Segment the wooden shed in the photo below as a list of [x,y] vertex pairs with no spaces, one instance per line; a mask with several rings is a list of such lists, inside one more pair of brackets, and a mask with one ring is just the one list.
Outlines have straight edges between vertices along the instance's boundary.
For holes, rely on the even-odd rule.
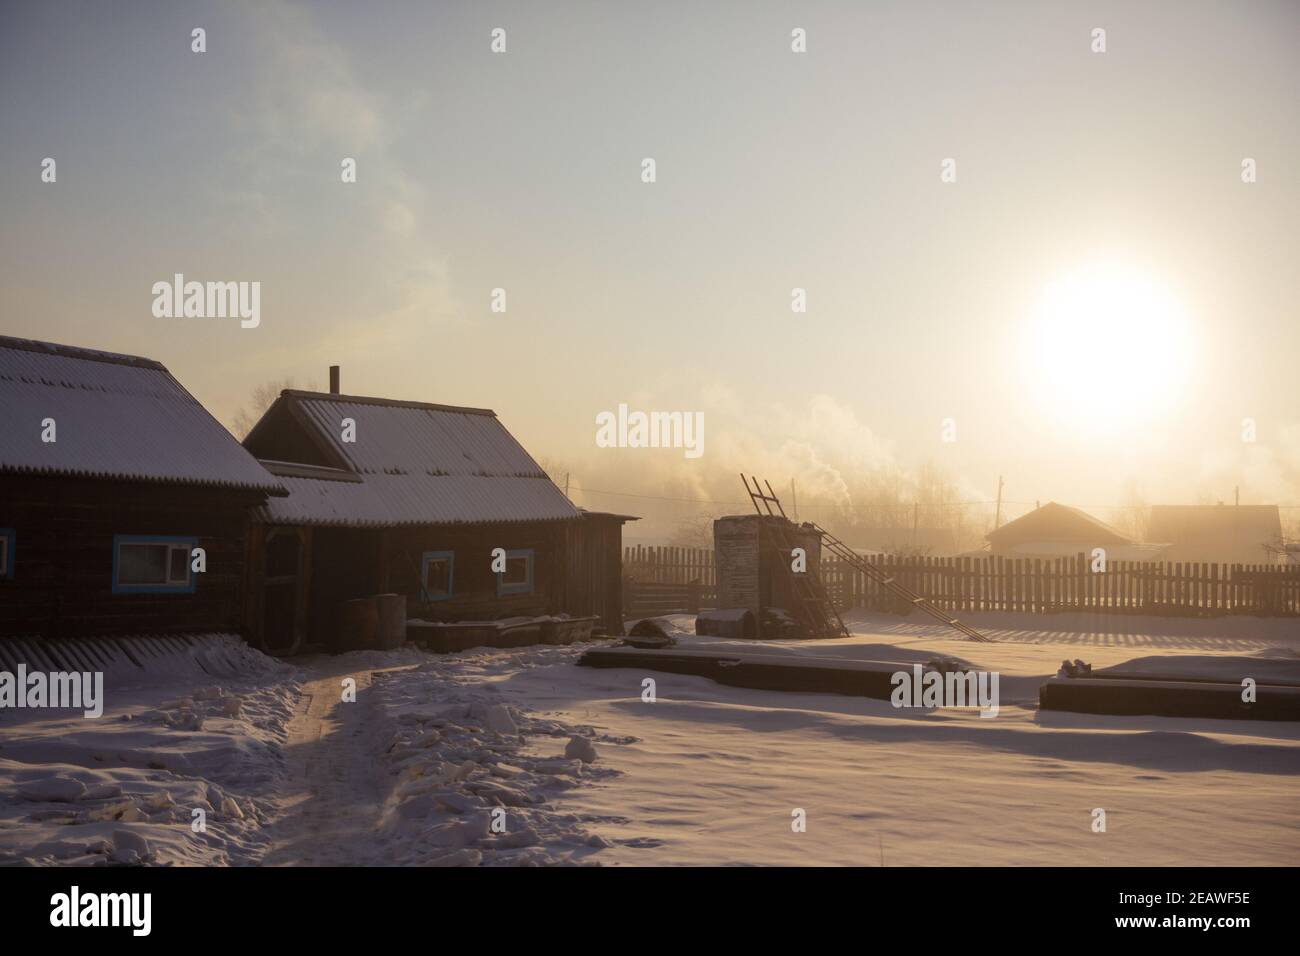
[[621,630],[620,549],[622,515],[584,515],[563,494],[490,410],[342,394],[285,390],[245,439],[245,446],[290,492],[257,510],[249,545],[248,627],[259,642],[271,649],[291,650],[304,643],[341,648],[355,643],[340,625],[349,604],[383,594],[403,595],[409,617],[431,622],[484,622],[549,615],[597,615],[613,633]]
[[581,508],[581,520],[567,528],[564,608],[569,613],[576,615],[595,615],[608,634],[614,635],[623,633],[622,528],[626,522],[640,520],[635,516],[606,512],[592,512]]
[[0,604],[0,637],[75,637],[240,631],[245,536],[250,509],[285,490],[158,362],[143,358],[0,336]]

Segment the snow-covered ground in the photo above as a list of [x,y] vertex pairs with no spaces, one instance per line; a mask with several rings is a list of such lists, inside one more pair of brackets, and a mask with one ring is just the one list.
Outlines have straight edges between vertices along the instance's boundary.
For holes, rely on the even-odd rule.
[[[1000,716],[984,720],[975,710],[899,711],[883,700],[733,688],[694,676],[576,666],[584,646],[471,651],[442,657],[408,649],[296,660],[291,667],[243,649],[222,678],[183,670],[110,685],[104,718],[28,711],[0,713],[0,862],[64,863],[517,865],[522,864],[986,864],[1251,865],[1300,863],[1300,724],[1102,716],[1037,711],[1037,687],[1068,657],[1098,668],[1158,656],[1140,667],[1213,672],[1222,654],[1265,664],[1300,660],[1300,626],[1281,620],[968,616],[997,643],[977,645],[921,620],[868,615],[851,619],[851,640],[746,644],[749,652],[912,663],[950,656],[1001,674]],[[684,647],[734,647],[736,643],[687,636]],[[207,832],[192,831],[193,810],[204,810]],[[1096,808],[1106,810],[1106,832],[1093,832]],[[642,699],[646,677],[656,681],[654,702]],[[791,829],[796,809],[807,818],[804,833]],[[347,679],[356,683],[355,701],[343,699]]]
[[293,670],[228,636],[212,638],[201,660],[167,661],[151,673],[117,671],[105,674],[103,716],[87,720],[79,710],[0,710],[0,865],[21,861],[80,864],[113,863],[241,864],[259,860],[267,845],[265,826],[273,816],[276,787],[284,772],[285,728],[299,696]]

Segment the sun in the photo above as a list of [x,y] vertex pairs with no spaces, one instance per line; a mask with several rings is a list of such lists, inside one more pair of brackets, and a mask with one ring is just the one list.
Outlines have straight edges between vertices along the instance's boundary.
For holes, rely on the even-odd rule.
[[1022,337],[1021,360],[1031,397],[1044,417],[1092,431],[1110,432],[1138,428],[1168,413],[1187,385],[1193,351],[1192,330],[1183,307],[1174,293],[1154,276],[1126,267],[1111,264],[1082,266],[1056,278],[1045,287]]

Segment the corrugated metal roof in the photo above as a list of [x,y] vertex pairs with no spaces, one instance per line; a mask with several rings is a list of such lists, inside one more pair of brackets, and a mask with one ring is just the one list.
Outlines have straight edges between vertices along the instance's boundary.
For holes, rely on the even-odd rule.
[[[298,407],[342,459],[360,474],[381,473],[510,476],[544,478],[545,473],[490,411],[393,402],[359,400],[350,396],[335,397],[298,397]],[[356,422],[355,442],[342,442],[342,421],[348,417]]]
[[465,524],[560,520],[578,517],[580,513],[547,478],[370,474],[361,483],[290,477],[280,478],[291,494],[285,498],[273,498],[254,512],[254,520],[271,524],[303,524],[360,527],[389,527],[430,524]]
[[[282,494],[284,488],[157,362],[141,358],[0,336],[0,472],[21,472],[234,487]],[[42,442],[42,421],[48,417],[56,422],[56,442]]]
[[[282,400],[293,404],[300,421],[363,481],[328,480],[326,475],[293,474],[282,465],[271,465],[290,492],[290,497],[269,502],[256,513],[256,520],[272,523],[376,527],[430,524],[466,524],[576,519],[580,513],[490,410],[291,391],[282,394]],[[344,418],[355,421],[355,442],[342,441]]]

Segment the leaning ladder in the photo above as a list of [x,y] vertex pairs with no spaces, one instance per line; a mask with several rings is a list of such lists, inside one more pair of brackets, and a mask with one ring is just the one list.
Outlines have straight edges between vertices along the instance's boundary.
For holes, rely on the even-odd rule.
[[[970,640],[980,642],[992,642],[975,629],[950,616],[927,599],[917,594],[902,584],[892,575],[878,566],[869,562],[839,539],[814,522],[812,529],[820,535],[823,548],[918,609],[964,634]],[[765,482],[769,495],[763,495],[757,479],[754,479],[754,489],[759,489],[757,495],[749,485],[749,479],[741,475],[757,511],[760,502],[767,506],[769,514],[775,514],[769,506],[774,503],[784,518],[784,513],[769,483]],[[839,621],[838,612],[835,619]]]
[[842,560],[924,612],[954,628],[971,640],[979,642],[992,642],[973,628],[950,616],[927,599],[922,597],[898,582],[896,578],[876,565],[869,562],[820,526],[813,524],[814,530],[821,535],[824,547]]
[[[820,636],[830,634],[847,637],[849,633],[828,595],[815,565],[811,565],[806,573],[791,575],[794,597],[798,605],[793,611],[810,633]],[[741,477],[757,513],[762,517],[766,508],[766,517],[780,517],[780,522],[761,522],[760,527],[760,548],[765,534],[774,538],[771,549],[782,564],[790,559],[791,552],[798,544],[793,536],[792,525],[784,512],[780,502],[768,483],[766,496],[755,476],[752,489],[749,483],[750,479],[742,473]]]

